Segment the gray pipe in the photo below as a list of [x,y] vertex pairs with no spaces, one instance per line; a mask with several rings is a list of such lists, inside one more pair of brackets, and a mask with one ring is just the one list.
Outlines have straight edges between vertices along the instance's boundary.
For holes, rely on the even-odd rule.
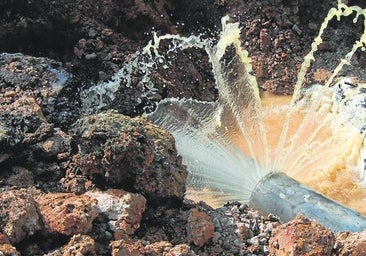
[[301,214],[310,219],[314,219],[325,226],[329,228],[335,233],[342,231],[359,232],[366,229],[366,217],[308,188],[295,180],[280,172],[271,172],[261,179],[252,193],[250,200],[250,205],[254,208],[267,213],[272,213],[280,217],[282,222],[286,222],[295,218],[297,214]]

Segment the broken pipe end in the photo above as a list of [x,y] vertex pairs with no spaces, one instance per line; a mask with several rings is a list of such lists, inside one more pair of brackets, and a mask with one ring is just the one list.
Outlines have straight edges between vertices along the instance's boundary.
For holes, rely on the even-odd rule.
[[250,206],[263,212],[272,213],[280,217],[282,222],[286,222],[294,219],[296,215],[301,214],[310,219],[314,219],[325,226],[329,228],[336,233],[342,231],[359,232],[366,229],[366,217],[310,189],[281,172],[271,172],[261,179],[256,186],[250,197]]

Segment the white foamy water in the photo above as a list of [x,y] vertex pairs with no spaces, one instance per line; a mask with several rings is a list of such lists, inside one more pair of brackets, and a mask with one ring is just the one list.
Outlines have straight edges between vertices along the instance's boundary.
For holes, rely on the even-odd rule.
[[[222,18],[222,30],[218,40],[203,39],[198,36],[184,37],[177,35],[154,36],[153,40],[140,52],[136,52],[131,58],[131,62],[125,65],[114,77],[112,81],[96,85],[85,91],[82,101],[85,111],[99,111],[107,106],[106,100],[115,100],[115,95],[121,85],[132,87],[133,72],[141,72],[142,97],[137,101],[152,99],[157,90],[150,78],[155,70],[156,66],[161,66],[168,72],[172,64],[166,55],[187,49],[196,48],[205,50],[210,60],[219,96],[218,102],[205,102],[189,99],[165,99],[158,104],[155,112],[147,115],[152,121],[170,131],[175,138],[178,151],[188,168],[189,174],[187,182],[188,189],[195,198],[209,200],[216,205],[232,200],[248,202],[252,192],[260,180],[268,173],[281,171],[320,192],[366,214],[365,163],[366,156],[365,143],[366,105],[365,101],[366,87],[359,83],[355,87],[351,78],[342,78],[338,76],[344,66],[350,65],[350,61],[355,52],[363,50],[366,40],[365,24],[364,31],[344,56],[339,56],[340,61],[325,85],[315,85],[310,88],[303,88],[306,73],[315,60],[314,54],[321,43],[323,34],[331,20],[352,16],[355,23],[359,18],[365,21],[366,11],[358,7],[348,7],[339,1],[338,8],[331,9],[320,28],[319,34],[311,45],[311,50],[305,57],[300,69],[293,96],[275,104],[266,104],[267,99],[261,97],[248,53],[241,44],[239,23],[230,23],[228,17]],[[163,54],[160,47],[162,42],[170,44],[168,48]],[[271,98],[272,103],[278,98]]]
[[[361,184],[365,182],[364,145],[364,126],[366,119],[364,108],[361,104],[364,100],[364,86],[359,84],[356,88],[349,88],[352,83],[347,78],[334,81],[344,65],[348,65],[353,54],[365,44],[365,33],[353,45],[351,49],[340,61],[329,80],[323,85],[317,85],[307,90],[302,89],[306,73],[314,60],[314,54],[322,41],[322,35],[330,20],[355,14],[355,22],[361,16],[365,16],[365,11],[358,7],[348,7],[340,3],[337,9],[331,9],[311,47],[311,51],[305,57],[300,70],[292,99],[284,105],[277,118],[275,113],[266,114],[270,108],[263,107],[256,79],[252,74],[251,61],[240,42],[240,29],[238,23],[229,23],[227,17],[222,19],[222,30],[219,41],[213,47],[211,41],[169,35],[154,38],[154,42],[145,48],[145,52],[152,52],[158,56],[157,48],[161,40],[174,40],[175,49],[191,47],[199,47],[205,49],[212,65],[219,96],[218,102],[214,103],[200,102],[187,99],[167,99],[160,103],[156,111],[148,116],[153,121],[169,130],[175,137],[178,150],[189,170],[190,174],[187,185],[197,194],[206,195],[213,201],[237,200],[248,201],[251,193],[260,179],[270,172],[281,171],[338,200],[330,184],[316,186],[317,178],[321,181],[328,175],[331,180],[341,176],[350,179],[351,186],[359,186],[361,201],[365,192]],[[272,125],[279,127],[274,133]],[[346,194],[347,190],[339,192]]]

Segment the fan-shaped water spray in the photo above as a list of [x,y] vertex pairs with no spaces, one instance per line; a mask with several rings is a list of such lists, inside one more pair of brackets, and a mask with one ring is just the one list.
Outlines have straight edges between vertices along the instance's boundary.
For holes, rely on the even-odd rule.
[[[217,102],[205,102],[189,99],[165,99],[158,104],[155,112],[147,115],[152,121],[164,127],[172,133],[175,138],[177,148],[189,170],[189,176],[187,182],[188,196],[200,194],[211,197],[211,202],[221,203],[231,200],[247,202],[264,211],[278,214],[285,221],[300,213],[320,221],[335,231],[344,230],[356,231],[366,228],[366,220],[356,212],[344,207],[305,187],[292,178],[328,196],[356,209],[365,214],[366,180],[365,172],[366,160],[365,132],[366,126],[366,87],[361,84],[353,86],[351,78],[340,78],[339,74],[343,67],[349,65],[354,53],[363,49],[366,42],[366,11],[356,6],[349,7],[339,2],[337,7],[330,10],[301,66],[292,98],[281,98],[281,102],[274,104],[273,100],[268,104],[266,98],[261,96],[248,54],[242,47],[240,39],[240,29],[238,23],[230,23],[228,17],[222,18],[222,31],[218,41],[200,38],[196,36],[184,37],[177,35],[154,36],[153,40],[141,52],[137,52],[131,57],[132,61],[116,73],[112,81],[93,86],[84,92],[82,100],[85,110],[99,110],[105,107],[107,101],[115,99],[115,95],[121,85],[132,87],[133,74],[136,70],[142,74],[141,87],[143,100],[153,99],[157,89],[150,79],[156,66],[162,66],[168,73],[170,64],[167,55],[190,48],[197,48],[205,50],[210,60],[218,91],[219,97]],[[322,36],[330,21],[354,15],[354,22],[363,20],[364,30],[360,37],[343,57],[326,83],[305,88],[303,87],[307,71],[314,61],[318,46],[322,43]],[[162,55],[160,46],[169,42],[169,49]]]
[[[314,54],[322,41],[322,35],[330,20],[355,14],[355,23],[360,16],[366,17],[366,11],[358,7],[349,7],[339,2],[338,7],[330,10],[301,67],[291,102],[286,105],[282,131],[277,138],[267,139],[267,132],[272,129],[270,119],[273,115],[264,116],[266,109],[262,105],[258,88],[247,52],[243,50],[239,38],[241,33],[237,23],[228,23],[228,17],[222,19],[222,31],[218,43],[212,47],[210,41],[194,37],[187,38],[174,35],[159,36],[145,48],[145,52],[159,55],[157,48],[161,40],[168,39],[174,41],[174,50],[190,47],[200,47],[205,49],[212,65],[219,94],[219,100],[215,103],[200,102],[187,99],[168,99],[159,103],[156,111],[148,116],[153,121],[169,130],[175,137],[178,150],[182,156],[190,172],[187,184],[191,189],[202,192],[206,190],[217,199],[246,201],[265,211],[278,214],[286,221],[301,213],[318,220],[335,231],[344,230],[356,231],[366,229],[366,219],[357,213],[330,200],[304,187],[286,175],[289,175],[307,183],[314,181],[310,169],[320,173],[326,170],[348,171],[359,177],[360,184],[365,181],[364,173],[365,169],[363,153],[364,141],[363,127],[366,122],[366,115],[362,111],[356,119],[352,114],[352,101],[354,94],[345,92],[350,84],[347,79],[339,80],[335,85],[334,80],[344,65],[350,64],[350,59],[356,51],[363,47],[366,42],[366,31],[354,44],[352,48],[340,62],[324,86],[318,85],[306,90],[301,89],[308,69],[314,60]],[[359,85],[358,92],[362,92],[363,87]],[[330,154],[338,156],[333,158]],[[287,174],[276,173],[280,171]]]

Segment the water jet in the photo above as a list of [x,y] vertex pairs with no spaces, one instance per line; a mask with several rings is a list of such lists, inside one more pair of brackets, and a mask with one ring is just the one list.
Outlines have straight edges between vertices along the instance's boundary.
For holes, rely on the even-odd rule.
[[[184,37],[177,35],[154,36],[154,38],[140,53],[136,53],[131,65],[120,70],[115,76],[115,81],[106,84],[99,90],[97,86],[90,89],[87,93],[97,92],[95,99],[89,97],[88,102],[93,104],[106,95],[112,97],[122,77],[128,82],[132,68],[140,68],[145,72],[147,95],[154,94],[154,87],[148,79],[155,65],[169,66],[159,51],[159,46],[162,41],[169,41],[171,46],[169,52],[179,51],[189,48],[204,49],[209,57],[219,96],[217,102],[204,102],[191,99],[180,99],[172,98],[161,100],[154,112],[146,115],[151,120],[171,132],[175,138],[178,151],[189,170],[187,185],[190,191],[208,194],[216,200],[220,201],[235,200],[249,203],[263,211],[277,214],[285,221],[292,219],[298,212],[316,220],[335,231],[359,231],[366,228],[366,217],[302,185],[303,183],[345,204],[353,193],[360,193],[362,198],[366,195],[365,182],[365,134],[366,112],[361,106],[366,98],[366,86],[359,84],[351,89],[348,85],[353,83],[350,78],[341,78],[339,74],[343,67],[349,65],[355,52],[363,49],[366,42],[366,11],[356,6],[349,7],[338,1],[338,7],[330,10],[311,46],[311,50],[305,57],[300,69],[292,98],[279,109],[265,106],[261,97],[248,52],[241,46],[239,23],[230,23],[228,17],[222,18],[222,31],[217,42],[196,36]],[[355,14],[355,22],[362,16],[364,20],[364,32],[336,67],[328,80],[322,85],[317,85],[307,88],[303,86],[308,69],[315,60],[314,54],[322,42],[322,34],[332,19],[338,19]],[[321,175],[330,176],[335,180],[340,176],[348,175],[353,178],[348,187],[337,189],[345,191],[334,191],[318,181]],[[274,123],[282,125],[276,136],[269,136],[270,132],[277,129]],[[273,109],[279,110],[281,118],[274,121]],[[145,56],[150,62],[139,63],[140,54]],[[339,198],[338,194],[345,195],[349,197]],[[290,176],[301,182],[293,180]]]
[[[295,176],[300,173],[304,166],[330,168],[334,168],[322,151],[329,152],[326,147],[340,147],[340,151],[335,150],[334,154],[346,152],[347,164],[356,168],[355,174],[362,178],[364,168],[360,153],[364,144],[364,135],[360,126],[366,120],[364,115],[352,124],[349,105],[345,104],[352,96],[341,95],[335,88],[346,91],[347,79],[340,80],[335,85],[334,80],[344,65],[348,64],[354,53],[366,43],[366,32],[353,46],[351,50],[340,62],[325,85],[302,91],[302,87],[307,70],[314,59],[314,55],[322,41],[322,34],[328,25],[329,21],[335,17],[339,20],[343,16],[349,16],[352,12],[356,13],[356,20],[361,15],[366,16],[366,11],[358,7],[348,7],[339,2],[338,7],[330,10],[301,67],[294,93],[284,118],[282,132],[275,142],[278,146],[274,149],[269,149],[263,108],[256,79],[252,74],[251,61],[246,51],[242,49],[239,38],[240,32],[238,24],[228,22],[228,17],[222,19],[222,32],[216,45],[212,47],[209,43],[198,38],[186,38],[174,36],[155,37],[155,41],[144,49],[146,53],[153,51],[158,56],[157,47],[161,40],[170,39],[182,48],[191,46],[204,48],[209,55],[219,94],[219,101],[214,103],[203,102],[187,99],[167,99],[159,103],[155,112],[147,115],[152,121],[168,129],[175,137],[178,150],[191,173],[186,184],[195,191],[208,191],[213,197],[248,202],[255,208],[276,214],[284,221],[289,221],[299,213],[318,221],[336,232],[344,230],[359,231],[366,229],[366,217],[310,189],[288,176],[288,174]],[[346,135],[334,136],[334,130]],[[299,123],[297,121],[296,114],[301,116]],[[286,174],[275,170],[287,171]]]

